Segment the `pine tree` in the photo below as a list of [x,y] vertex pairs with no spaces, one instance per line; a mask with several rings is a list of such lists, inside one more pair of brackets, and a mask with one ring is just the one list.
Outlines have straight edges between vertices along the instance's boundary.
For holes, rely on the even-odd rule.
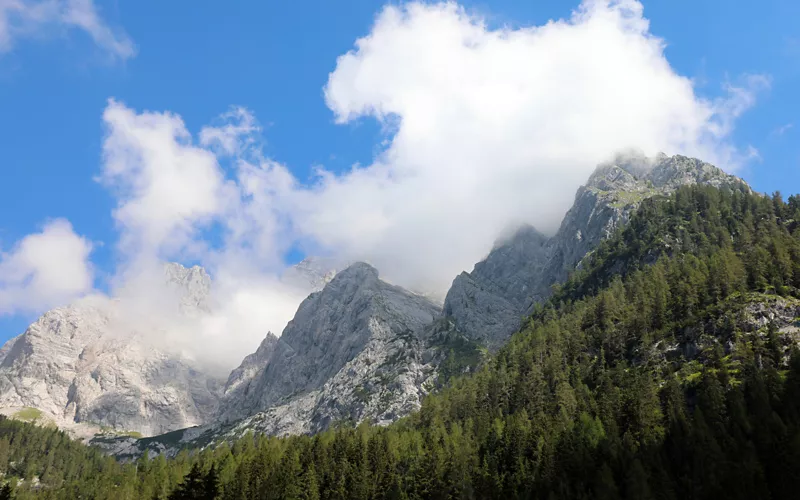
[[205,477],[200,467],[199,463],[195,463],[180,485],[168,496],[169,500],[213,500],[216,496],[207,496]]

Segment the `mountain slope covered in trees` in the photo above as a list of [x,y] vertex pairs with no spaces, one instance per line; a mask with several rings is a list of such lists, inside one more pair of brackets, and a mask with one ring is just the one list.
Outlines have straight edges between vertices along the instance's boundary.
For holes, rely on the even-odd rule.
[[[340,426],[316,435],[283,438],[252,436],[193,453],[186,450],[173,460],[144,457],[135,463],[121,465],[64,439],[37,437],[33,446],[19,436],[64,436],[55,431],[0,421],[0,466],[10,478],[25,478],[16,488],[18,498],[399,498],[776,498],[793,498],[800,487],[800,355],[796,349],[800,311],[800,198],[761,197],[744,191],[695,186],[680,189],[672,196],[645,200],[628,225],[595,250],[582,267],[544,305],[537,307],[522,330],[475,374],[453,379],[449,387],[425,400],[420,411],[388,427]],[[48,464],[48,439],[70,454],[69,464]]]

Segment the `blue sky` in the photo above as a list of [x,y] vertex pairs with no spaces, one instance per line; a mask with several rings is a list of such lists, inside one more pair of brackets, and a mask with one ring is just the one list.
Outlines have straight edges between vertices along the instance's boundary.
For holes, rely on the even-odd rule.
[[[96,2],[97,22],[111,30],[117,40],[130,40],[136,54],[120,54],[93,31],[55,20],[12,33],[12,42],[0,56],[0,128],[3,181],[0,185],[0,247],[9,253],[23,237],[40,230],[47,221],[62,217],[70,222],[75,232],[91,242],[95,285],[102,291],[124,257],[116,245],[121,231],[112,214],[119,198],[97,178],[103,170],[102,151],[106,129],[102,118],[110,97],[141,114],[144,110],[180,114],[189,132],[197,134],[233,105],[246,107],[261,123],[259,153],[285,166],[302,183],[310,180],[314,167],[322,165],[333,174],[345,174],[354,164],[369,165],[386,146],[394,131],[362,110],[348,123],[336,123],[337,113],[326,102],[324,90],[330,74],[337,69],[337,58],[352,50],[357,39],[368,34],[386,2],[359,0],[348,2],[205,2],[140,0],[135,2]],[[687,1],[644,1],[644,16],[651,21],[649,32],[667,41],[665,56],[675,73],[693,79],[695,95],[712,100],[726,95],[725,84],[739,85],[748,74],[764,77],[751,105],[737,117],[725,141],[743,151],[752,146],[759,155],[744,163],[738,172],[758,191],[800,192],[800,98],[796,92],[800,85],[800,3],[789,0],[767,0],[760,2]],[[499,0],[461,3],[467,11],[486,20],[487,28],[539,26],[551,19],[568,18],[576,2]],[[11,311],[0,318],[0,341],[20,332],[36,313]],[[344,108],[356,101],[349,96]]]

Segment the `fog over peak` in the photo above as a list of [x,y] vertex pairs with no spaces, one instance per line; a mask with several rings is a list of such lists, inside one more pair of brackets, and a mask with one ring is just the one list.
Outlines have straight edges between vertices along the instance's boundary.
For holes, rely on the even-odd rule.
[[[337,268],[354,261],[370,262],[387,281],[441,298],[456,275],[486,255],[497,238],[526,223],[549,235],[556,230],[576,191],[598,165],[620,154],[646,156],[681,153],[702,158],[731,172],[747,159],[751,149],[735,147],[730,137],[736,118],[754,103],[756,93],[769,84],[764,77],[749,75],[726,87],[723,98],[707,99],[697,95],[690,79],[675,72],[664,55],[665,42],[651,33],[640,2],[586,0],[567,17],[538,26],[490,28],[484,20],[452,2],[390,5],[381,10],[367,35],[355,41],[354,49],[339,57],[324,89],[325,101],[339,124],[372,118],[385,125],[387,143],[371,164],[336,173],[321,167],[311,182],[300,182],[289,167],[266,157],[260,147],[263,137],[257,118],[245,108],[233,107],[214,124],[194,133],[171,111],[140,111],[111,99],[102,117],[106,132],[100,181],[117,199],[114,219],[121,235],[116,245],[119,263],[111,293],[151,307],[164,261],[200,263],[213,278],[210,307],[190,324],[168,324],[165,332],[198,357],[213,355],[231,368],[256,348],[269,330],[278,335],[308,292],[284,279],[286,255],[293,249],[330,257]],[[0,283],[14,282],[15,259],[4,258],[0,268]],[[89,271],[87,252],[75,251],[68,265]],[[30,270],[45,283],[54,272],[46,265]],[[64,286],[76,296],[86,293],[86,286]],[[0,309],[18,309],[18,304],[0,304]]]

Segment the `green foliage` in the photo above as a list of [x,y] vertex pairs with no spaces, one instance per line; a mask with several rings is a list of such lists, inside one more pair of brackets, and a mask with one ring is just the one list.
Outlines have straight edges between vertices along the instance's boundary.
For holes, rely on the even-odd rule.
[[26,407],[14,413],[13,417],[16,419],[28,422],[36,422],[42,415],[42,411],[36,408]]
[[439,367],[439,386],[443,385],[447,383],[454,377],[468,373],[475,369],[479,365],[486,355],[486,350],[476,343],[467,339],[461,335],[449,331],[435,337],[431,345],[446,354],[444,360]]
[[[795,498],[800,485],[800,353],[786,344],[775,324],[759,330],[747,327],[744,311],[754,303],[797,302],[800,279],[800,200],[695,187],[681,189],[673,197],[645,201],[626,227],[602,245],[549,301],[534,312],[525,328],[475,373],[458,377],[458,346],[442,344],[451,357],[449,386],[424,401],[421,410],[388,427],[340,426],[317,435],[279,438],[255,435],[193,452],[185,450],[172,459],[144,457],[133,464],[120,464],[65,438],[64,433],[0,419],[0,465],[10,478],[19,478],[18,498],[163,498],[280,499],[457,498],[635,499]],[[35,475],[42,481],[38,489],[30,486]]]
[[219,493],[219,480],[216,466],[212,465],[208,472],[203,472],[200,467],[199,463],[194,463],[191,469],[182,481],[169,496],[167,500],[213,500],[217,498]]

